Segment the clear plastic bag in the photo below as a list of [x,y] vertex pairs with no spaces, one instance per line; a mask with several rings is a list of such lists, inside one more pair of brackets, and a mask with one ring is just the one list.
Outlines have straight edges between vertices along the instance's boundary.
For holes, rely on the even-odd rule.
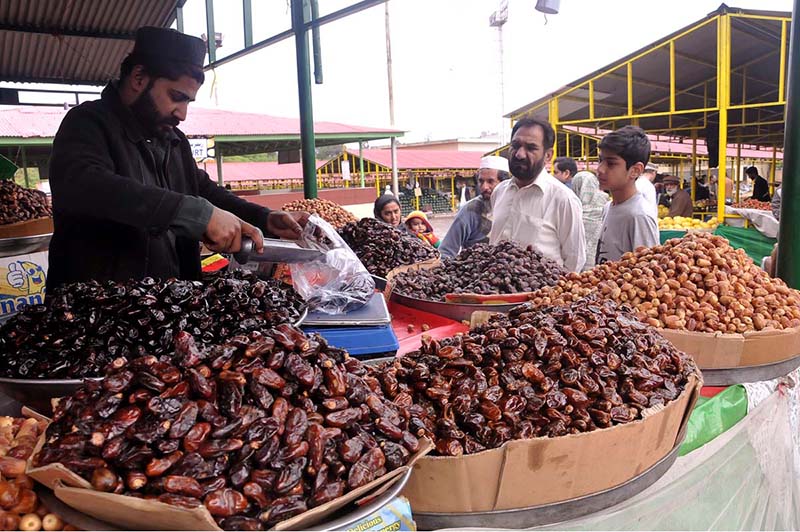
[[332,226],[317,216],[312,215],[303,231],[300,242],[307,247],[324,252],[324,260],[291,264],[290,269],[294,288],[309,304],[310,309],[330,314],[339,314],[360,308],[370,299],[375,289],[374,280],[355,254],[347,245]]

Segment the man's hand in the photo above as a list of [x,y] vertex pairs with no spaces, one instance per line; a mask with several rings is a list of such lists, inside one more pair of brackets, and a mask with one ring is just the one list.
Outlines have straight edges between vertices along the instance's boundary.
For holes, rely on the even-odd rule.
[[297,212],[271,211],[268,216],[266,228],[267,232],[277,237],[292,240],[298,240],[301,236],[303,227],[307,224],[310,215],[306,212]]
[[247,236],[254,241],[256,251],[260,253],[263,249],[263,237],[259,229],[244,222],[231,213],[215,207],[203,237],[203,241],[210,250],[218,252],[234,253],[240,251],[242,236]]

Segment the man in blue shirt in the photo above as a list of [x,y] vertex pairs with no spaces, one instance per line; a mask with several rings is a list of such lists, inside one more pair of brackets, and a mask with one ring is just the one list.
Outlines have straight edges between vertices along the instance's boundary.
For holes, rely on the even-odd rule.
[[458,212],[451,226],[447,232],[439,248],[441,255],[445,258],[453,258],[463,249],[488,240],[488,236],[491,229],[491,196],[494,189],[500,182],[510,177],[508,161],[506,158],[497,156],[488,156],[481,159],[481,163],[477,178],[480,195],[467,202]]

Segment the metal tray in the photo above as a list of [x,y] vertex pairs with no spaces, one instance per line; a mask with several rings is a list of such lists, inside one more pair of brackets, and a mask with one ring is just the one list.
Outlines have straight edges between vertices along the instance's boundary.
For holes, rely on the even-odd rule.
[[398,496],[407,483],[414,469],[409,469],[405,474],[400,476],[387,490],[365,504],[354,508],[353,505],[348,506],[331,516],[329,521],[310,528],[307,530],[317,531],[347,530],[359,521],[363,520],[379,510]]
[[437,302],[419,299],[392,292],[390,300],[402,305],[415,309],[449,318],[456,321],[469,321],[474,311],[482,311],[502,313],[506,313],[511,309],[523,303],[499,304],[460,304],[441,302]]
[[386,278],[377,276],[376,275],[372,275],[372,277],[375,283],[376,289],[381,290],[381,291],[385,290],[387,283],[388,282]]
[[793,357],[782,361],[762,365],[715,369],[701,369],[705,386],[729,386],[737,384],[772,380],[789,374],[800,366],[800,354]]
[[63,397],[72,394],[79,388],[83,381],[82,379],[26,379],[0,378],[0,393],[4,394],[22,405],[27,406],[44,415],[52,416],[51,399]]
[[53,233],[46,234],[11,238],[0,238],[0,258],[5,257],[14,256],[32,253],[47,250]]
[[498,529],[502,528],[521,529],[560,523],[603,510],[624,501],[645,490],[665,474],[677,459],[680,442],[661,460],[639,475],[624,483],[604,491],[556,503],[518,509],[467,513],[426,513],[412,512],[419,530],[432,530],[446,528],[483,528]]

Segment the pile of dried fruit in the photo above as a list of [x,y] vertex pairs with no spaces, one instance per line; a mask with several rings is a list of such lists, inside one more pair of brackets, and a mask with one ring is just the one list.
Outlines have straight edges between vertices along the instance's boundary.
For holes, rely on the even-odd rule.
[[762,210],[767,211],[771,211],[771,203],[767,201],[763,201],[757,200],[751,198],[741,202],[735,203],[732,206],[736,208],[751,209]]
[[224,529],[252,530],[271,525],[336,498],[406,464],[411,454],[420,449],[420,441],[408,431],[408,410],[385,399],[376,379],[368,376],[365,367],[341,350],[329,347],[321,337],[309,337],[287,324],[276,329],[232,338],[228,343],[207,348],[196,346],[191,335],[182,332],[176,339],[174,355],[166,361],[149,355],[130,361],[120,358],[112,362],[103,381],[86,381],[81,390],[59,402],[43,448],[34,461],[39,466],[58,462],[91,482],[94,489],[148,498],[188,508],[204,505]]
[[414,264],[439,257],[438,251],[420,239],[373,218],[363,218],[357,222],[348,224],[339,231],[341,236],[359,258],[370,273],[383,278],[392,270],[400,266]]
[[323,199],[302,199],[289,202],[283,206],[281,210],[288,211],[294,211],[307,212],[315,214],[332,225],[336,230],[340,229],[348,223],[357,221],[357,218],[351,213],[339,205],[329,200]]
[[444,301],[447,293],[506,294],[532,291],[547,286],[553,286],[567,271],[555,262],[544,257],[530,246],[526,249],[512,242],[504,241],[495,246],[487,244],[478,244],[464,250],[454,259],[445,259],[441,265],[431,269],[404,272],[394,277],[394,290],[408,296],[427,300]]
[[306,305],[291,287],[273,280],[260,280],[254,274],[240,270],[219,275],[206,283],[174,280],[159,282],[149,278],[125,283],[77,283],[59,287],[47,295],[45,304],[27,307],[0,327],[0,375],[7,377],[32,378],[74,378],[101,375],[101,369],[118,356],[134,357],[144,353],[160,355],[171,351],[174,335],[184,330],[207,342],[220,342],[233,335],[271,327],[280,323],[296,323]]
[[52,217],[52,210],[48,202],[46,194],[40,191],[22,187],[10,180],[0,180],[0,225],[4,225],[36,219]]
[[411,417],[410,429],[418,436],[427,435],[435,440],[437,454],[453,456],[499,447],[509,440],[580,433],[640,419],[644,409],[676,400],[697,369],[690,357],[678,351],[652,328],[637,321],[630,313],[618,309],[614,303],[586,299],[567,306],[536,308],[529,303],[513,308],[508,317],[498,314],[487,324],[475,328],[467,334],[437,341],[424,336],[421,350],[401,357],[375,371],[386,395],[398,404],[406,404]]
[[35,493],[33,480],[25,474],[27,461],[33,451],[45,424],[30,418],[15,418],[4,416],[0,418],[0,481],[0,530],[47,531],[76,530],[76,528],[64,523],[63,519],[58,515],[49,511]]
[[669,240],[664,245],[646,248],[624,255],[620,261],[606,263],[580,274],[571,273],[555,286],[537,291],[530,297],[536,305],[545,305],[569,303],[593,293],[612,300],[633,305],[639,319],[657,327],[703,332],[741,333],[768,328],[782,329],[800,325],[800,292],[790,288],[781,280],[772,278],[752,261],[742,249],[734,250],[724,237],[704,233],[690,233],[682,238]]

